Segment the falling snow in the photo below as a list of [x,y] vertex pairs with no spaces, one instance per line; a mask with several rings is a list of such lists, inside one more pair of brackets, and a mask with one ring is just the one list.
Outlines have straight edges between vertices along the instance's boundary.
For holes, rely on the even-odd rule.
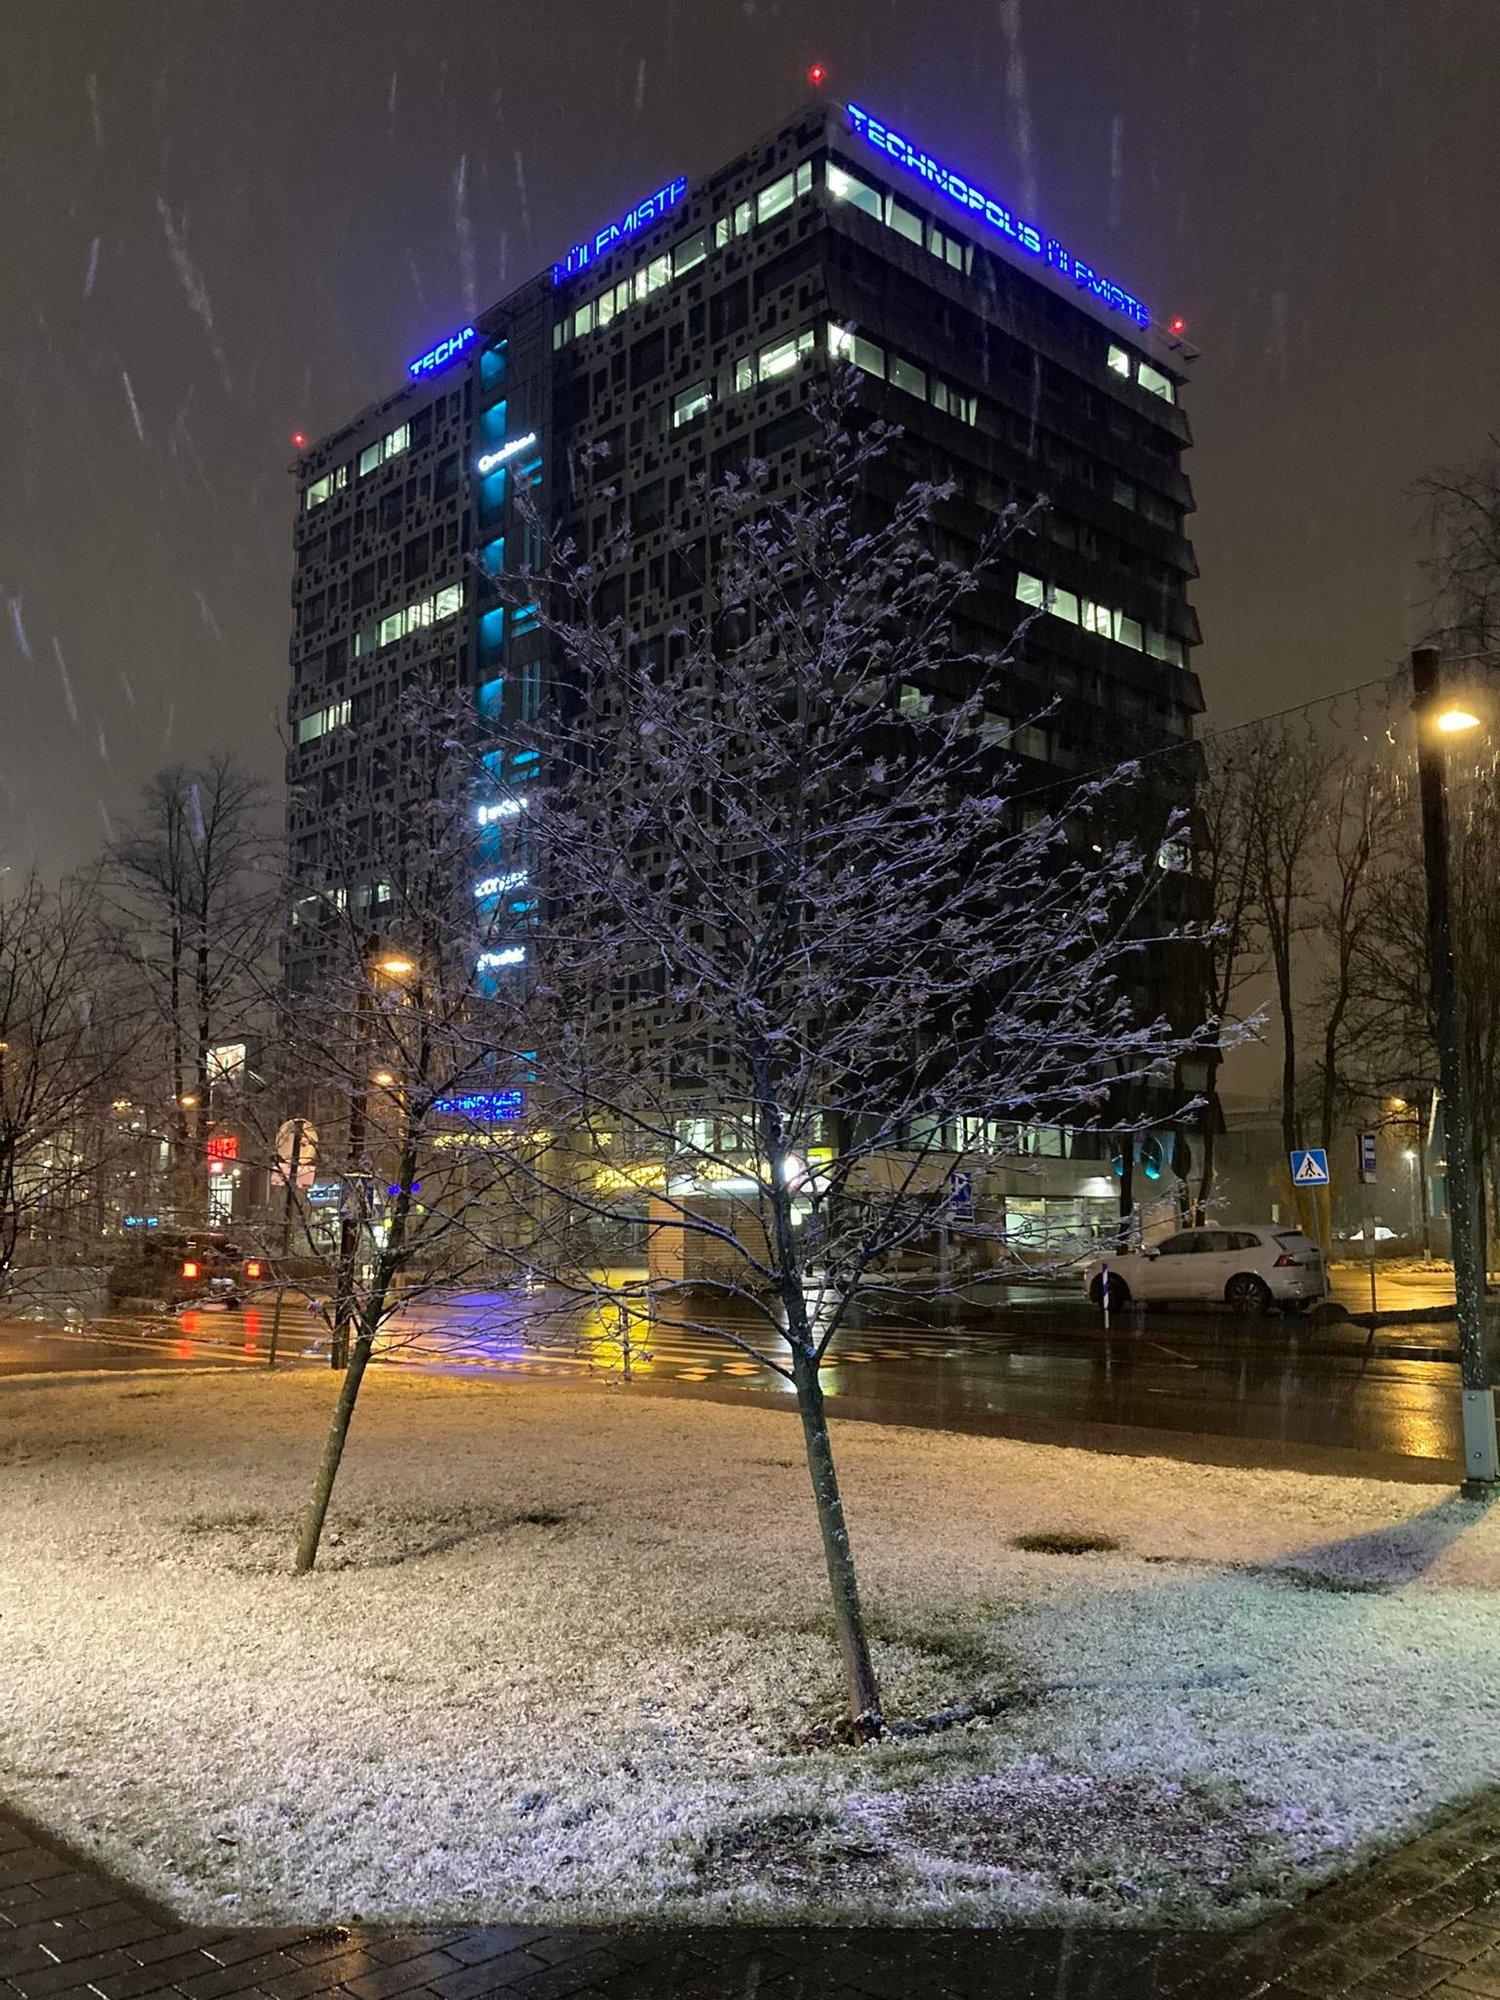
[[121,376],[133,424],[139,441],[144,445],[147,441],[145,429],[129,373],[122,369]]
[[76,726],[80,718],[70,676],[60,640],[54,635],[51,642],[68,713],[71,722]]

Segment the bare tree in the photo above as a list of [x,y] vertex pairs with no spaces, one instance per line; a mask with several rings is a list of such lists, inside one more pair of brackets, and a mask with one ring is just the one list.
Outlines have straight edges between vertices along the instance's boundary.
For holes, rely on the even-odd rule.
[[[1412,1102],[1424,1102],[1437,1085],[1428,971],[1426,891],[1409,779],[1405,774],[1391,801],[1389,831],[1376,857],[1366,918],[1359,935],[1351,981],[1352,996],[1346,1068],[1354,1086],[1371,1096],[1397,1095]],[[1466,764],[1453,754],[1449,780],[1454,947],[1472,1102],[1473,1145],[1485,1171],[1489,1236],[1495,1233],[1496,1185],[1500,1175],[1500,763],[1490,750]]]
[[53,891],[34,874],[0,899],[0,1290],[13,1268],[19,1244],[47,1218],[61,1218],[71,1226],[80,1208],[89,1207],[111,1159],[113,1138],[108,1109],[136,1033],[102,956],[91,883],[74,880]]
[[[904,1250],[948,1237],[960,1185],[1020,1156],[1028,1124],[1117,1132],[1120,1094],[1153,1088],[1159,1117],[1174,1107],[1174,1063],[1195,1037],[1133,1016],[1125,993],[1142,950],[1167,946],[1172,926],[1152,919],[1163,825],[1145,810],[1132,771],[1045,795],[1018,782],[1013,742],[1029,718],[1013,655],[965,651],[954,630],[1016,516],[973,566],[937,558],[931,528],[945,489],[919,483],[880,513],[865,504],[887,442],[879,430],[853,436],[838,409],[825,413],[815,466],[788,491],[753,468],[704,495],[704,611],[661,646],[645,646],[609,612],[608,571],[631,553],[625,542],[586,562],[558,549],[541,584],[542,616],[564,661],[559,699],[523,734],[540,760],[525,781],[476,770],[480,810],[508,830],[500,879],[530,884],[540,910],[513,977],[527,983],[538,1072],[532,1114],[549,1140],[513,1157],[523,1205],[546,1221],[528,1259],[571,1292],[639,1312],[662,1300],[785,1379],[796,1395],[854,1733],[878,1733],[882,1712],[819,1373],[831,1342],[863,1301],[901,1291],[891,1266]],[[659,1277],[654,1286],[607,1275],[640,1230],[644,1188]],[[1004,1207],[970,1227],[1005,1249]]]
[[1366,940],[1377,926],[1387,864],[1395,852],[1415,853],[1415,842],[1398,786],[1374,759],[1341,758],[1327,767],[1319,859],[1325,889],[1315,899],[1314,926],[1324,970],[1316,992],[1322,1029],[1318,1066],[1318,1142],[1326,1148],[1333,1144],[1336,1114],[1349,1068],[1351,1032],[1357,1017],[1358,983],[1367,959]]
[[1297,1025],[1300,999],[1297,974],[1301,944],[1315,919],[1315,897],[1330,775],[1339,760],[1337,751],[1307,731],[1279,719],[1246,733],[1246,780],[1255,798],[1248,811],[1253,843],[1251,862],[1256,921],[1271,968],[1281,1043],[1281,1113],[1283,1148],[1289,1153],[1302,1143],[1302,1117],[1299,1090]]
[[1238,995],[1260,969],[1256,915],[1257,863],[1263,847],[1258,817],[1266,802],[1261,766],[1237,732],[1205,744],[1203,770],[1197,788],[1196,851],[1208,918],[1202,952],[1209,1018],[1215,1029],[1207,1046],[1204,1133],[1197,1209],[1202,1220],[1213,1193],[1217,1131],[1222,1118],[1218,1088],[1226,1035]]
[[1487,450],[1460,464],[1434,472],[1418,483],[1417,494],[1423,508],[1431,548],[1424,565],[1430,588],[1431,639],[1451,652],[1490,651],[1500,644],[1500,441],[1491,436]]
[[180,1199],[191,1200],[205,1171],[202,1145],[211,1121],[211,1049],[225,1033],[241,1029],[259,960],[271,937],[273,898],[267,891],[263,787],[246,773],[232,754],[219,754],[197,769],[173,765],[145,785],[141,809],[129,829],[110,848],[108,865],[118,949],[137,970],[160,1022],[160,1076],[149,1093],[176,1154]]
[[[486,978],[487,956],[510,949],[517,924],[504,897],[475,897],[475,832],[465,756],[454,747],[473,725],[437,687],[410,692],[400,714],[401,753],[390,796],[372,764],[319,826],[324,875],[320,894],[293,884],[286,905],[293,983],[277,996],[279,1019],[274,1087],[246,1109],[258,1163],[268,1171],[275,1199],[245,1230],[280,1286],[291,1274],[327,1330],[331,1359],[344,1371],[294,1558],[298,1573],[314,1566],[357,1403],[378,1340],[392,1352],[415,1336],[410,1314],[425,1299],[477,1275],[515,1277],[523,1268],[513,1246],[522,1229],[500,1199],[502,1175],[492,1141],[519,1122],[515,1008]],[[284,1149],[288,1124],[340,1190],[337,1245],[328,1244],[324,1210]],[[332,1263],[332,1289],[307,1281]],[[519,1128],[507,1141],[514,1149],[529,1142]]]

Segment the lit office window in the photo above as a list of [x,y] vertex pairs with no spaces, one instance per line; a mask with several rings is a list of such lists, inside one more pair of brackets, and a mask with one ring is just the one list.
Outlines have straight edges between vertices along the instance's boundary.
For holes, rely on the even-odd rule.
[[926,400],[928,386],[926,372],[912,363],[896,355],[891,355],[889,367],[889,379],[892,386]]
[[792,173],[787,173],[760,190],[755,197],[755,211],[757,223],[764,223],[790,207],[794,199],[794,177]]
[[735,386],[737,391],[742,391],[791,371],[813,347],[816,338],[811,328],[763,347],[756,355],[741,357],[736,366]]
[[712,384],[706,379],[692,385],[678,394],[674,400],[672,411],[672,424],[674,429],[689,424],[708,409],[712,402]]
[[352,712],[352,701],[346,698],[300,719],[296,726],[296,741],[300,745],[319,739],[333,729],[349,724]]
[[676,246],[672,254],[673,277],[680,278],[703,263],[707,256],[707,233],[701,229]]
[[1022,571],[1017,576],[1015,595],[1019,603],[1037,609],[1133,650],[1180,667],[1185,666],[1185,652],[1181,641],[1143,624],[1119,608],[1079,598],[1075,594]]
[[305,496],[305,507],[309,511],[327,502],[334,493],[347,488],[349,473],[348,464],[336,468],[308,487]]
[[1169,402],[1175,402],[1175,387],[1170,378],[1143,360],[1139,364],[1136,378],[1140,386]]
[[881,220],[883,203],[881,192],[845,169],[830,162],[827,169],[827,186],[831,195]]

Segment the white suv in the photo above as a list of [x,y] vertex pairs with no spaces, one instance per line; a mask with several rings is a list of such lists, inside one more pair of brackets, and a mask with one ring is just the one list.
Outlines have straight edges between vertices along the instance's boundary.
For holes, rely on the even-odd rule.
[[1324,1297],[1327,1289],[1322,1256],[1316,1245],[1297,1229],[1272,1224],[1199,1227],[1180,1231],[1148,1249],[1094,1260],[1084,1270],[1088,1297],[1098,1306],[1105,1302],[1106,1282],[1111,1309],[1131,1303],[1167,1302],[1187,1304],[1222,1302],[1241,1313],[1263,1313],[1277,1306],[1292,1310]]

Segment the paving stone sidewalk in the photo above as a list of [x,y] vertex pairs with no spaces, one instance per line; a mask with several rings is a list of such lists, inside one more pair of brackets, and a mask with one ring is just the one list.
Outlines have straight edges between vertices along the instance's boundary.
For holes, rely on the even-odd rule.
[[1400,1852],[1249,1931],[1234,1934],[858,1929],[543,1929],[527,1926],[441,1928],[422,1933],[355,1927],[320,1930],[190,1928],[14,1818],[0,1814],[0,2000],[471,2000],[658,2000],[719,2000],[844,2000],[1155,2000],[1252,2000],[1252,1996],[1355,2000],[1500,2000],[1500,1794],[1496,1792]]

